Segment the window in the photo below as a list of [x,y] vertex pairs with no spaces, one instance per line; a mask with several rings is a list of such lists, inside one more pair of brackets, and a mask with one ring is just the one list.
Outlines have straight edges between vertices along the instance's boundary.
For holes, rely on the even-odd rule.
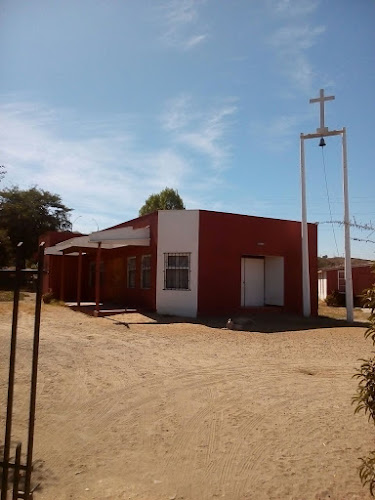
[[136,257],[129,257],[127,261],[127,284],[128,288],[135,288],[136,286]]
[[150,289],[151,287],[151,256],[149,255],[143,255],[141,261],[141,288],[144,289]]
[[175,290],[189,290],[190,272],[190,253],[164,253],[164,289]]
[[343,270],[339,270],[338,273],[338,291],[342,293],[345,292],[346,284],[345,275],[345,271]]

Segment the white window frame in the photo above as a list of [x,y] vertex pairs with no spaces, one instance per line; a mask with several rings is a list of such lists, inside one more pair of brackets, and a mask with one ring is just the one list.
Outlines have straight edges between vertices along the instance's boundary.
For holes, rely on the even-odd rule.
[[[178,253],[164,253],[164,290],[186,291],[190,290],[190,285],[191,277],[190,279],[191,267],[191,253],[187,252],[182,253]],[[187,258],[187,265],[184,265],[180,260],[180,258]],[[170,281],[174,282],[173,286],[171,285]],[[173,263],[173,259],[175,259],[175,263]],[[174,278],[170,277],[174,276]]]

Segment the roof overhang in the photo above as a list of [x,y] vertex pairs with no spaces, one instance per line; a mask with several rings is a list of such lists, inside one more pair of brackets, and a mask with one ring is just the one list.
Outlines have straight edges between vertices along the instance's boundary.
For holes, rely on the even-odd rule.
[[45,251],[45,255],[68,255],[77,256],[79,252],[86,253],[90,253],[94,251],[98,248],[99,244],[102,249],[107,250],[129,246],[150,246],[150,230],[149,226],[143,228],[135,229],[130,226],[121,228],[113,229],[95,232],[87,236],[82,236],[69,239],[59,243],[51,247],[47,247]]
[[121,227],[122,228],[110,229],[106,230],[92,233],[89,236],[90,242],[101,242],[107,244],[119,244],[123,246],[133,245],[142,246],[150,246],[150,227],[139,228],[135,229],[131,226]]

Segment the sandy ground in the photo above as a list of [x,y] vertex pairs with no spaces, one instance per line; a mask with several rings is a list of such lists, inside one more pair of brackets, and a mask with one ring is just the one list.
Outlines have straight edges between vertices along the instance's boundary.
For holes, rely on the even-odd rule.
[[[357,384],[352,378],[358,358],[370,356],[371,344],[363,338],[364,328],[326,320],[308,321],[301,319],[257,316],[252,331],[232,331],[224,329],[222,320],[193,323],[173,318],[152,318],[138,314],[124,314],[108,318],[93,318],[61,306],[43,305],[42,317],[36,427],[34,455],[36,462],[33,481],[42,483],[35,494],[35,500],[86,499],[190,500],[220,499],[235,500],[370,499],[367,490],[362,488],[357,474],[358,458],[374,448],[374,429],[363,415],[354,415],[351,400]],[[32,335],[32,303],[22,302],[19,322],[14,437],[25,442]],[[11,304],[0,303],[0,445],[3,440],[11,315]]]

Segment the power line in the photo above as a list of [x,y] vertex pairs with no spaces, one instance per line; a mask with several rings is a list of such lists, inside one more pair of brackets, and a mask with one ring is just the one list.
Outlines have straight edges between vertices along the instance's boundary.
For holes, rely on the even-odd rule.
[[323,147],[321,147],[322,156],[322,160],[324,173],[325,182],[327,199],[328,203],[329,210],[331,223],[334,238],[337,254],[339,256],[339,252],[336,237],[334,226],[332,219],[332,214],[330,200],[328,186],[326,172],[325,160],[324,155]]

